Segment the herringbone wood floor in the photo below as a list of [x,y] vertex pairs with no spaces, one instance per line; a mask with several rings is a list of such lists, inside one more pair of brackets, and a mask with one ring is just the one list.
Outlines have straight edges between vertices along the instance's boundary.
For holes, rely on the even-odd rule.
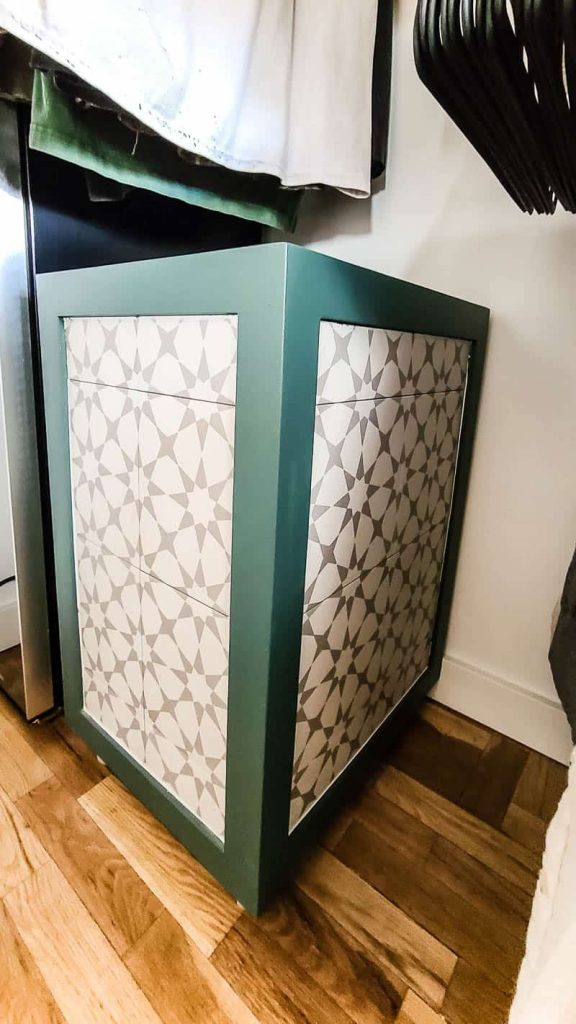
[[40,1024],[66,1021],[70,1024],[256,1024],[440,1024],[497,1024],[505,1021],[522,949],[545,830],[566,780],[566,769],[500,735],[429,702],[353,805],[346,809],[308,859],[292,887],[258,921],[252,920],[114,778],[108,775],[62,721],[28,727],[5,699],[0,704],[0,1020],[5,1024]]

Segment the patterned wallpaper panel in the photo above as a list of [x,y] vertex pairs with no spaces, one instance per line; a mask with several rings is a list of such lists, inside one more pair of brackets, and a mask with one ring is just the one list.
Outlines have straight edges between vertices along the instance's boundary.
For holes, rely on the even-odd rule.
[[294,826],[354,756],[427,666],[437,601],[437,590],[445,543],[445,529],[443,524],[389,558],[384,564],[370,570],[332,596],[306,610],[303,622],[299,702],[297,719],[290,827]]
[[305,599],[307,603],[320,601],[365,571],[380,563],[402,545],[414,539],[436,522],[444,520],[449,507],[462,408],[462,391],[438,394],[398,397],[374,401],[366,400],[317,406],[312,472],[311,511],[307,558]]
[[323,322],[320,329],[318,379],[300,674],[290,825],[292,829],[323,793],[427,667],[448,522],[461,421],[469,344],[449,339]]
[[68,374],[71,379],[228,404],[235,404],[236,378],[237,316],[181,316],[168,316],[65,318],[64,323],[67,342]]
[[224,839],[230,582],[231,557],[237,320],[231,316],[83,318],[66,320],[71,462],[77,580],[85,711],[210,829]]
[[357,399],[372,399],[397,395],[430,393],[463,389],[467,371],[469,343],[403,332],[323,321],[320,326],[317,398],[318,403],[348,402]]

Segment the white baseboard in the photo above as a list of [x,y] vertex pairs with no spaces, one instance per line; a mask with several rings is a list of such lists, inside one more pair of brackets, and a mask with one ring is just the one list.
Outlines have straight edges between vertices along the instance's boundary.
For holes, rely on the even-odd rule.
[[0,652],[14,646],[20,642],[20,630],[18,609],[15,584],[10,584],[2,588],[0,600]]
[[477,667],[448,656],[444,660],[440,680],[429,694],[433,699],[520,742],[564,764],[568,764],[573,747],[568,723],[564,712],[559,702],[522,688],[508,680],[489,674]]

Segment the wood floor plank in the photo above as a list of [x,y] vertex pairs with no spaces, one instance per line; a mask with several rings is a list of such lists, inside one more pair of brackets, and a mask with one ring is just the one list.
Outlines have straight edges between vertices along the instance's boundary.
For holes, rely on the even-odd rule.
[[43,845],[94,918],[116,951],[122,956],[150,926],[163,910],[163,906],[101,830],[57,780],[52,778],[22,798],[17,805]]
[[[297,879],[298,887],[366,947],[384,971],[391,968],[411,988],[433,1005],[440,1005],[456,959],[452,951],[407,915],[384,895],[326,851],[319,851],[308,859]],[[353,830],[362,826],[354,824],[348,829],[339,849]]]
[[5,897],[5,905],[22,940],[26,945],[65,1019],[73,1024],[161,1024],[159,1018],[80,900],[54,863],[50,861]]
[[451,801],[456,801],[462,794],[482,755],[482,750],[475,745],[460,740],[441,731],[428,721],[421,718],[416,718],[409,729],[404,732],[392,749],[387,754],[385,761],[420,782],[424,782],[431,789]]
[[485,749],[493,732],[489,728],[461,715],[434,701],[427,699],[420,710],[420,716],[438,731],[452,738],[476,747],[481,750]]
[[89,790],[108,774],[107,770],[98,762],[96,757],[79,737],[75,735],[62,718],[53,722],[32,724],[21,721],[18,728],[40,758],[44,761],[61,783],[74,797],[78,797]]
[[29,877],[31,873],[49,860],[49,856],[17,808],[0,788],[0,898]]
[[352,820],[359,821],[374,831],[383,835],[391,846],[414,861],[425,861],[437,837],[435,832],[413,815],[409,814],[396,804],[386,799],[377,792],[373,791],[366,794],[358,804],[352,816]]
[[406,991],[406,984],[393,967],[385,967],[372,956],[369,949],[302,892],[296,891],[276,901],[272,907],[258,919],[258,927],[280,946],[288,957],[300,966],[338,1005],[357,1024],[392,1024],[396,1019],[397,1013]]
[[535,879],[540,867],[540,859],[532,852],[455,805],[429,790],[418,782],[390,767],[383,772],[376,786],[377,792],[420,820],[424,824],[532,896],[535,885]]
[[547,828],[546,822],[513,803],[511,803],[508,809],[502,825],[502,830],[510,837],[538,855],[542,854],[544,848]]
[[6,723],[0,730],[0,786],[12,800],[16,800],[33,788],[43,782],[51,776],[50,769],[21,735],[16,726]]
[[0,1019],[6,1024],[65,1024],[64,1019],[25,945],[21,941],[12,922],[1,902],[0,905]]
[[354,819],[357,805],[350,803],[339,812],[334,819],[323,832],[320,841],[322,846],[329,851],[332,851],[344,835],[348,827]]
[[567,767],[556,762],[535,751],[530,751],[526,764],[518,782],[512,801],[514,804],[548,824],[555,812],[559,800],[567,784]]
[[36,754],[60,780],[73,796],[80,796],[108,774],[107,769],[99,763],[95,755],[88,747],[86,743],[71,730],[62,715],[52,721],[29,723],[4,695],[0,693],[0,731],[9,723],[15,728],[21,737],[33,750]]
[[111,775],[79,799],[80,804],[122,854],[151,890],[183,928],[188,935],[207,956],[211,953],[241,913],[241,909],[216,881],[152,815],[146,808]]
[[168,912],[164,911],[123,959],[126,965],[144,993],[165,1024],[258,1024],[256,1018],[214,966],[198,949]]
[[568,773],[567,767],[549,759],[547,759],[545,784],[541,810],[541,816],[547,825],[550,822],[556,811],[560,799],[567,785]]
[[530,751],[512,798],[513,803],[537,817],[541,817],[547,773],[547,759],[542,755],[534,751]]
[[[353,879],[357,876],[403,911],[408,919],[418,924],[456,955],[466,957],[468,961],[492,972],[503,990],[507,991],[513,988],[523,949],[523,942],[495,924],[492,916],[479,910],[420,865],[412,863],[387,844],[383,838],[355,822],[349,828],[334,854],[350,869],[349,877]],[[418,991],[422,998],[436,1007],[423,991]],[[365,910],[362,919],[368,918]],[[338,897],[347,907],[347,902]]]
[[6,694],[21,688],[23,671],[22,665],[21,646],[19,644],[0,652],[0,683],[2,687],[0,694],[0,726],[5,722],[10,722],[18,717],[19,713]]
[[442,1012],[446,1015],[451,1024],[507,1024],[511,1000],[511,993],[505,994],[496,986],[488,975],[461,959],[459,961],[448,989]]
[[491,738],[461,796],[457,801],[462,808],[496,829],[500,828],[528,758],[529,750],[506,736],[495,734]]
[[304,1024],[309,1021],[318,1024],[350,1024],[351,1019],[326,992],[321,989],[307,971],[303,969],[260,929],[254,920],[243,914],[217,948],[211,959],[215,967],[248,1005],[260,1024]]
[[498,875],[450,842],[439,837],[436,841],[426,863],[427,872],[464,898],[470,904],[491,917],[496,925],[523,941],[531,911],[532,897]]
[[445,1024],[445,1017],[436,1012],[425,1003],[414,993],[410,991],[407,994],[398,1016],[396,1020],[396,1024]]

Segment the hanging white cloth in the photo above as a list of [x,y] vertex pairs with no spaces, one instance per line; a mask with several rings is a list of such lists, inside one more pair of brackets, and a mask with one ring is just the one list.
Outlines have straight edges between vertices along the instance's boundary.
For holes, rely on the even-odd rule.
[[0,26],[64,65],[172,143],[236,170],[274,175],[289,187],[320,183],[363,197],[370,193],[371,113],[371,88],[377,0],[121,0],[0,0]]
[[576,1020],[576,750],[572,756],[568,784],[547,833],[545,851],[528,930],[525,956],[520,971],[516,992],[509,1019],[509,1024],[573,1024]]

